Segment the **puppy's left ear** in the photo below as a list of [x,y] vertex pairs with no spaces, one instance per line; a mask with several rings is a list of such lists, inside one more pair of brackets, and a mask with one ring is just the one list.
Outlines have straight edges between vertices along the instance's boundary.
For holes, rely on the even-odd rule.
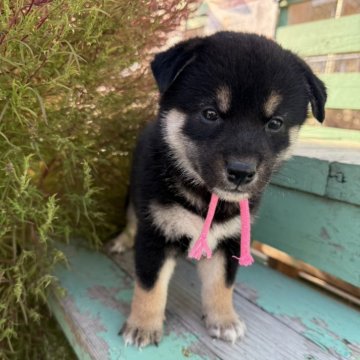
[[325,117],[325,105],[327,97],[326,87],[322,81],[316,76],[308,65],[303,60],[299,59],[303,74],[305,78],[307,90],[308,91],[309,99],[314,117],[321,123],[322,123]]
[[165,51],[157,54],[151,64],[151,68],[161,94],[163,94],[172,84],[186,67],[195,60],[197,47],[201,42],[201,38],[195,38],[181,42]]

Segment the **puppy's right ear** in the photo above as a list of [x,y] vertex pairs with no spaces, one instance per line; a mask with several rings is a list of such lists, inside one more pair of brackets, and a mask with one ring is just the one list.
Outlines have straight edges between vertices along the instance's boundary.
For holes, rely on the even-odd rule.
[[180,74],[189,64],[195,60],[198,47],[201,42],[201,38],[195,38],[181,42],[165,51],[157,54],[151,64],[151,68],[161,94],[165,92]]

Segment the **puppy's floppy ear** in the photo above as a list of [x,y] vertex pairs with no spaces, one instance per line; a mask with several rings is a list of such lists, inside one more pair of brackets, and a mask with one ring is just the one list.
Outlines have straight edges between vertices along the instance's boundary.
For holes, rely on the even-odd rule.
[[161,94],[165,92],[180,74],[189,64],[195,60],[197,47],[201,42],[201,38],[195,38],[181,42],[165,51],[157,54],[151,64],[151,68]]
[[308,65],[302,59],[297,59],[301,67],[305,80],[313,115],[318,121],[322,123],[325,117],[325,105],[327,97],[326,87],[322,81],[316,76]]

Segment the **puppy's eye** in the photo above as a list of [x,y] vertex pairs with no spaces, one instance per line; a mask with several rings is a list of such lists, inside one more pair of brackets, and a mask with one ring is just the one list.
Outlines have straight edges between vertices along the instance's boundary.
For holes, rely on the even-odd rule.
[[283,121],[282,118],[278,117],[275,117],[270,120],[269,120],[265,126],[265,129],[270,132],[277,132],[281,129],[283,125]]
[[217,112],[213,109],[204,109],[206,110],[202,111],[202,116],[205,121],[210,122],[214,122],[218,120],[219,118],[219,116]]

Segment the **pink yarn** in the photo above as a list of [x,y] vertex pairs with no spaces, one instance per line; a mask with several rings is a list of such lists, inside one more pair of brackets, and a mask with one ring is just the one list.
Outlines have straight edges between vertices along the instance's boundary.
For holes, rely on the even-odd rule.
[[[251,265],[254,261],[250,251],[251,229],[249,203],[248,199],[240,201],[241,234],[241,253],[239,258],[234,256],[239,261],[239,265],[243,266],[247,266]],[[219,199],[217,195],[212,194],[207,215],[199,238],[189,252],[189,257],[199,260],[205,252],[207,259],[210,259],[212,255],[212,252],[207,243],[207,236],[210,229],[215,212],[217,204]]]
[[248,199],[243,199],[245,200],[240,201],[240,207],[241,229],[241,251],[240,258],[234,257],[239,260],[239,265],[244,266],[249,266],[253,264],[254,260],[252,256],[250,251],[251,233],[251,227],[250,216],[249,203]]
[[207,258],[210,259],[212,255],[212,252],[207,243],[207,237],[215,212],[218,201],[218,195],[212,194],[209,206],[207,215],[199,238],[196,242],[192,248],[189,253],[189,257],[199,260],[205,251],[205,253]]

